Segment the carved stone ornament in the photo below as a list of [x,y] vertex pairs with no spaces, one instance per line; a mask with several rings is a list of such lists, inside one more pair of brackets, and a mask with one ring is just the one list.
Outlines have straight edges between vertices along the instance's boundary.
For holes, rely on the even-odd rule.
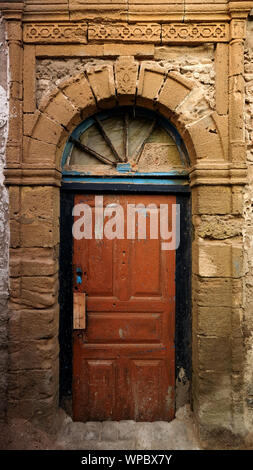
[[88,40],[105,41],[114,41],[137,42],[142,42],[159,43],[161,40],[161,26],[158,24],[147,23],[135,24],[134,25],[125,23],[127,24],[90,24],[88,28]]
[[117,94],[120,95],[130,94],[135,95],[136,87],[138,72],[138,63],[134,61],[133,57],[122,57],[115,63],[116,80],[117,90]]
[[53,43],[87,43],[87,25],[84,23],[77,23],[66,22],[62,23],[40,23],[24,24],[24,42],[29,43],[44,43],[48,44]]
[[202,23],[198,24],[196,23],[184,24],[174,24],[162,25],[162,43],[175,42],[225,42],[229,40],[229,25],[226,23]]
[[65,22],[63,23],[34,23],[24,24],[24,42],[29,43],[54,44],[61,43],[87,43],[87,41],[106,42],[145,43],[165,43],[214,42],[225,42],[229,40],[229,23],[173,23],[160,25],[152,23],[129,24],[125,23],[101,24],[93,24]]

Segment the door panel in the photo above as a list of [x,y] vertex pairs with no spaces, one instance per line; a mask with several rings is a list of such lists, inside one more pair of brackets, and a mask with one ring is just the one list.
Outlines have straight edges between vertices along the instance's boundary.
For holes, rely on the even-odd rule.
[[162,400],[161,394],[163,393],[163,388],[162,379],[166,374],[166,364],[160,360],[134,360],[132,363],[132,377],[131,375],[135,400],[134,405],[135,411],[135,415],[139,417],[140,420],[151,421],[156,420],[156,416],[159,416],[160,412],[160,404]]
[[90,413],[94,420],[106,420],[108,415],[112,415],[114,407],[115,397],[114,393],[115,389],[115,361],[107,360],[88,360],[84,362],[85,377],[88,385],[88,388],[86,392],[88,396],[87,404],[90,409]]
[[[150,219],[147,212],[147,239],[127,239],[127,222],[124,228],[125,239],[94,239],[95,196],[78,194],[75,198],[75,204],[88,204],[92,207],[93,217],[93,239],[74,239],[73,260],[74,292],[86,292],[87,324],[86,330],[73,330],[73,409],[74,419],[80,421],[133,419],[139,421],[169,420],[174,418],[175,354],[174,340],[175,328],[175,251],[162,251],[160,239],[149,239]],[[104,205],[118,203],[124,208],[125,221],[127,221],[127,204],[157,204],[168,204],[171,217],[171,205],[176,203],[176,196],[152,195],[129,195],[106,195],[103,199]],[[135,226],[138,231],[139,221],[136,216]],[[76,274],[76,270],[82,273],[80,281]]]
[[87,331],[87,340],[94,343],[101,342],[125,342],[130,343],[138,341],[144,342],[153,341],[159,341],[161,334],[161,316],[158,314],[138,314],[134,313],[128,314],[121,314],[119,319],[119,314],[99,314],[89,313],[89,327]]

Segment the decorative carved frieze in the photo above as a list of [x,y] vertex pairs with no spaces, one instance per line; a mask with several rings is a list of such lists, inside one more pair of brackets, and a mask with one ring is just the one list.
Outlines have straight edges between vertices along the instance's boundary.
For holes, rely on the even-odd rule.
[[97,23],[87,23],[61,22],[56,23],[30,23],[24,24],[24,42],[29,43],[54,44],[61,43],[88,43],[86,41],[107,42],[146,43],[187,43],[192,42],[196,43],[207,42],[224,42],[229,41],[229,24],[224,22],[214,23],[173,23],[160,25],[155,23],[141,23],[137,24],[117,23],[105,23],[101,24]]
[[161,42],[161,25],[149,23],[133,24],[121,23],[123,24],[89,24],[88,31],[88,40],[105,41],[112,41],[137,42],[146,42],[157,43]]
[[24,42],[29,43],[44,43],[48,44],[57,43],[87,43],[87,25],[84,23],[79,23],[66,22],[62,23],[40,23],[24,24]]
[[175,24],[162,25],[162,43],[177,42],[225,42],[229,40],[229,27],[227,23],[192,23],[186,24],[179,23]]

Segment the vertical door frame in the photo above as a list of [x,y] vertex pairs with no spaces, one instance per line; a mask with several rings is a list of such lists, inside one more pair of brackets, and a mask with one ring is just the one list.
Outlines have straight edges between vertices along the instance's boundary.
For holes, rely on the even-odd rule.
[[72,341],[73,323],[72,256],[73,250],[72,225],[73,221],[72,210],[74,203],[74,195],[79,192],[87,194],[93,193],[98,194],[115,193],[124,194],[128,193],[149,194],[171,194],[176,195],[177,201],[180,205],[180,244],[176,252],[176,298],[175,323],[175,410],[190,401],[191,367],[191,337],[192,333],[191,316],[191,215],[191,198],[190,187],[174,184],[151,184],[145,183],[136,185],[132,180],[131,184],[112,182],[114,183],[74,182],[68,183],[63,181],[61,189],[60,234],[59,279],[60,283],[59,296],[60,311],[59,328],[60,360],[60,385],[59,389],[60,403],[70,414],[72,408],[70,404],[72,399],[72,371],[73,349]]

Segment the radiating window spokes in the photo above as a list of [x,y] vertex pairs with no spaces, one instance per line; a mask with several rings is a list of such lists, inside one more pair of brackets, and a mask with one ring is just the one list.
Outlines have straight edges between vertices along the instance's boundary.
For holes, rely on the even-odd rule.
[[117,164],[124,164],[129,163],[132,168],[145,168],[150,165],[159,168],[185,168],[185,162],[179,149],[175,139],[165,126],[161,125],[161,119],[154,113],[150,113],[146,115],[142,112],[137,112],[132,108],[121,109],[118,113],[101,113],[88,119],[87,125],[78,132],[73,132],[69,139],[69,143],[73,145],[69,153],[68,162],[69,167],[108,165],[112,168],[117,168]]

